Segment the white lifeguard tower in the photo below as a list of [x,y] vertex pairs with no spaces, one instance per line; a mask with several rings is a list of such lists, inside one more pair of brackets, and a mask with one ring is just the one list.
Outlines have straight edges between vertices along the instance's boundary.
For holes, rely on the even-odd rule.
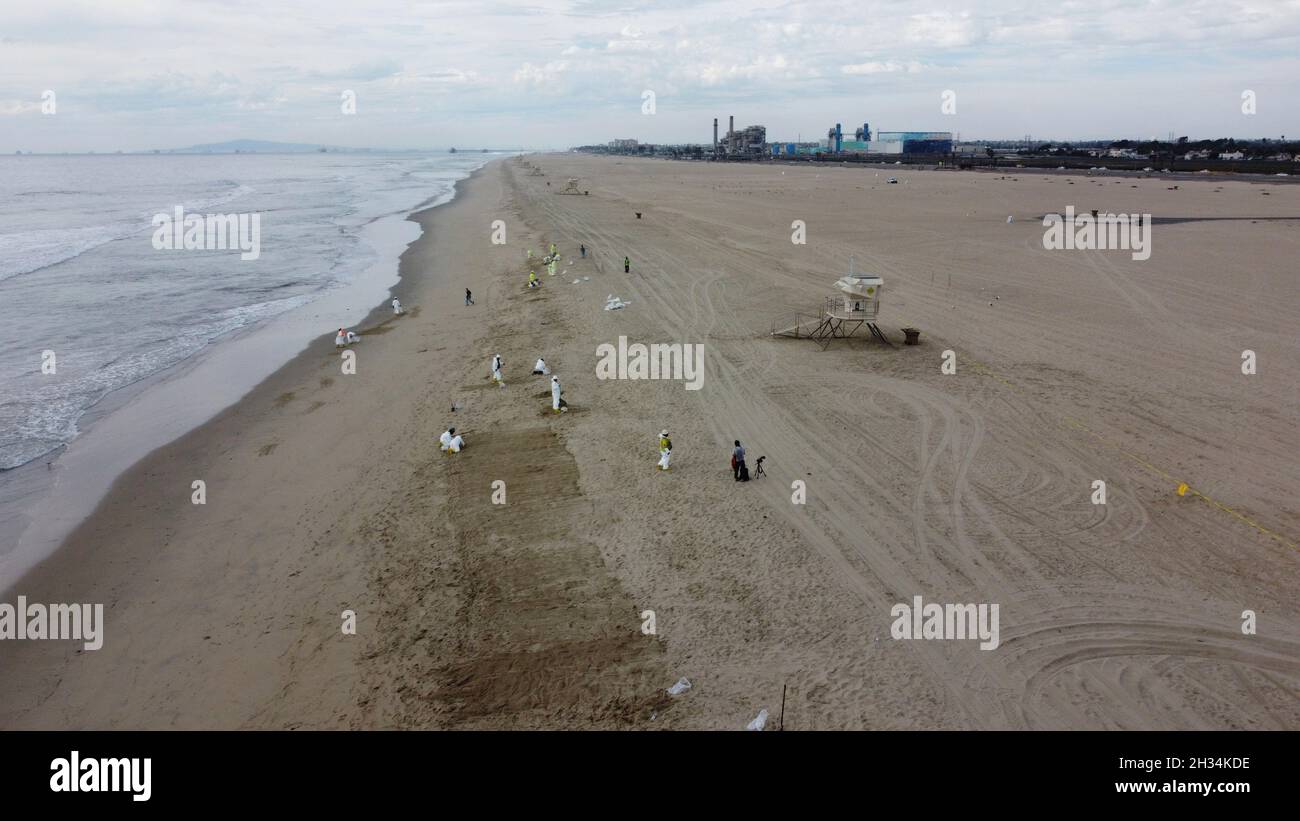
[[581,195],[583,193],[578,186],[579,178],[568,178],[564,188],[556,193],[560,194]]
[[824,351],[832,339],[852,337],[863,325],[867,327],[873,338],[893,347],[875,323],[879,313],[883,278],[877,275],[856,272],[851,257],[849,273],[834,283],[841,293],[826,297],[818,315],[794,314],[792,325],[790,315],[773,321],[772,335],[813,339]]

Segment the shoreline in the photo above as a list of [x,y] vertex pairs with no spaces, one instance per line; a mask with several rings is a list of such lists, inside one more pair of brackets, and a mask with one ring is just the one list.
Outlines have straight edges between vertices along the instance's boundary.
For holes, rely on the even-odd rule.
[[[195,429],[238,402],[330,333],[314,336],[314,327],[336,319],[357,317],[351,328],[376,322],[401,284],[400,257],[420,237],[418,215],[454,201],[459,185],[500,157],[477,167],[445,193],[429,196],[407,213],[378,215],[361,229],[370,232],[379,257],[347,284],[324,290],[311,302],[248,326],[169,367],[106,394],[78,418],[79,434],[71,442],[0,474],[0,535],[13,536],[13,549],[0,557],[0,593],[8,594],[21,584],[24,576],[60,548],[71,532],[91,515],[116,481],[155,451]],[[161,410],[169,422],[160,429],[144,419]],[[413,231],[409,240],[396,235]]]
[[[55,642],[0,642],[0,678],[7,690],[37,701],[12,699],[0,713],[0,726],[9,726],[50,697],[38,683],[78,659],[126,674],[136,641],[150,643],[163,657],[187,656],[208,668],[206,692],[199,698],[187,690],[202,687],[184,667],[169,666],[167,681],[156,681],[150,694],[86,691],[82,688],[105,673],[77,676],[76,698],[115,700],[141,698],[132,718],[119,705],[101,710],[82,705],[79,712],[100,718],[62,726],[125,727],[257,727],[256,709],[240,690],[250,689],[269,699],[268,682],[292,648],[256,627],[259,600],[274,602],[284,624],[318,619],[316,596],[347,589],[349,598],[365,598],[364,573],[355,556],[342,551],[318,570],[322,589],[303,593],[291,603],[278,602],[283,582],[268,586],[258,570],[266,560],[302,562],[302,555],[261,559],[286,533],[267,521],[252,527],[236,549],[245,560],[234,578],[225,552],[244,511],[265,495],[248,480],[222,473],[231,460],[230,445],[264,429],[294,435],[298,426],[276,412],[293,407],[290,398],[321,370],[321,394],[344,387],[330,333],[319,335],[240,398],[198,426],[150,452],[117,477],[91,514],[76,526],[53,554],[35,565],[11,587],[33,601],[93,601],[105,603],[105,648],[87,655]],[[400,255],[396,282],[389,290],[405,303],[403,323],[420,317],[420,299],[439,287],[438,273],[424,270],[447,218],[466,208],[467,192],[480,189],[496,163],[489,162],[455,184],[451,200],[406,214],[421,233]],[[343,705],[357,680],[355,649],[339,644],[326,652],[320,698]],[[359,324],[364,342],[354,347],[364,370],[367,353],[386,342],[394,321],[385,299],[370,307]],[[150,698],[182,699],[195,696],[209,705],[169,719],[149,704]],[[176,552],[175,533],[196,520],[195,539],[207,547]],[[204,475],[209,490],[206,506],[192,505],[189,475]],[[261,468],[274,445],[254,448],[244,454],[248,468]],[[362,420],[351,416],[351,404],[329,405],[350,419],[331,423],[352,429]],[[244,637],[233,645],[215,643],[226,628]],[[308,452],[337,464],[346,463],[338,447],[331,453]],[[305,410],[317,421],[326,414],[322,401]],[[329,492],[346,494],[348,481],[335,482]],[[276,487],[278,479],[257,480],[258,487]],[[291,726],[337,726],[333,721],[313,722]],[[214,701],[222,718],[211,719]],[[222,499],[239,494],[238,503]]]

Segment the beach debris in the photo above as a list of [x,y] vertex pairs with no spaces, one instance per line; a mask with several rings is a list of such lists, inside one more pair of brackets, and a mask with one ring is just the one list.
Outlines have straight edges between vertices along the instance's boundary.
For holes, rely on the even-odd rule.
[[574,279],[571,284],[579,284],[583,281],[579,278],[580,279]]
[[580,278],[585,282],[590,280],[590,276],[584,276]]
[[1012,224],[1013,222],[1013,217],[1009,215],[1006,220],[1007,225],[1008,224]]
[[668,694],[676,696],[688,691],[692,686],[688,679],[682,676],[673,686],[667,689]]
[[764,728],[769,715],[768,710],[764,708],[758,714],[745,728],[749,731],[762,731]]
[[625,308],[631,302],[622,300],[620,297],[611,294],[607,296],[607,300],[604,308],[606,311],[617,310]]

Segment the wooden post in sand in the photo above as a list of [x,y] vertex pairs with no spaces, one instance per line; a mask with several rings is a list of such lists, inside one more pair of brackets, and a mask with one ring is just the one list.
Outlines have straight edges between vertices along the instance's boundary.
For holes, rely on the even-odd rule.
[[786,699],[786,689],[787,685],[783,684],[783,692],[782,699],[779,722],[779,731],[783,731],[784,723],[784,710]]

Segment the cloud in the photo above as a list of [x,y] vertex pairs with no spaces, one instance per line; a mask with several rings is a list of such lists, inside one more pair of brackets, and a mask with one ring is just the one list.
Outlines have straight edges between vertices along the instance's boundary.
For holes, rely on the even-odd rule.
[[[981,0],[980,4],[900,4],[893,0],[532,0],[526,5],[485,0],[366,0],[208,0],[99,3],[88,0],[44,0],[6,6],[0,87],[0,153],[31,146],[110,149],[210,141],[187,137],[226,126],[232,116],[260,138],[302,142],[341,142],[320,129],[346,126],[350,143],[412,147],[481,134],[485,117],[504,132],[563,134],[575,144],[610,138],[588,128],[694,136],[698,122],[743,103],[737,114],[791,133],[824,131],[824,121],[852,110],[901,128],[951,128],[966,136],[1040,133],[1067,136],[1106,131],[1299,133],[1300,90],[1290,79],[1300,65],[1300,3],[1295,0],[1182,0],[1171,2]],[[40,108],[35,89],[59,90],[60,118],[17,117]],[[1089,76],[1085,95],[1063,95],[1057,77],[1062,68]],[[940,118],[936,94],[945,87],[961,93],[961,115]],[[353,89],[364,103],[356,116],[337,121],[339,91]],[[1243,122],[1238,109],[1243,87],[1260,92],[1260,115]],[[656,117],[640,115],[640,93],[648,87],[659,95]]]
[[841,73],[848,75],[865,75],[902,72],[911,73],[917,73],[923,71],[925,67],[920,62],[912,61],[905,63],[894,61],[879,62],[879,61],[856,64],[844,65],[840,67]]
[[0,100],[0,116],[13,116],[26,114],[40,111],[40,103],[36,102],[21,100]]
[[535,65],[529,62],[525,63],[513,73],[513,80],[519,84],[535,87],[542,87],[554,84],[567,69],[569,65],[567,61],[552,61],[542,65]]
[[910,44],[943,48],[950,48],[970,45],[980,37],[978,22],[970,16],[969,11],[954,15],[944,12],[911,15],[908,19],[904,29],[905,40]]

